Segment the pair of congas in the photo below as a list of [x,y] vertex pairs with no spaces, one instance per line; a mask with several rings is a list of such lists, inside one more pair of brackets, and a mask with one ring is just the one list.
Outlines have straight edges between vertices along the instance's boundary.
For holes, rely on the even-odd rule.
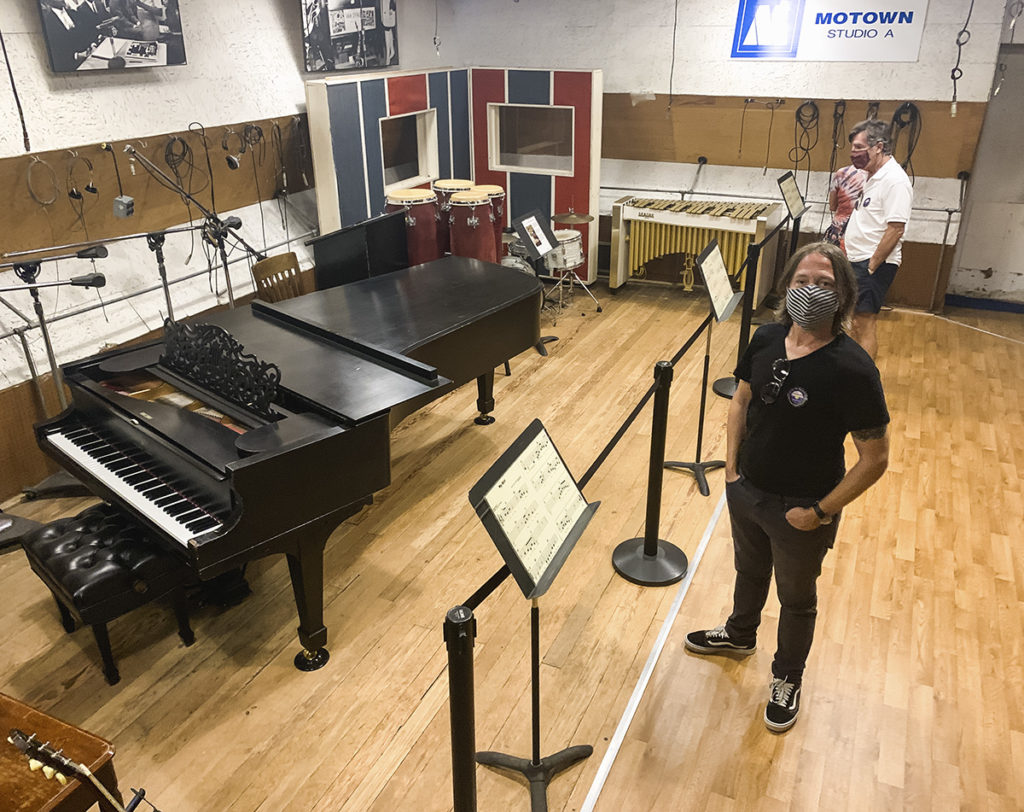
[[475,185],[469,180],[446,179],[433,182],[431,190],[419,189],[398,190],[387,194],[385,211],[405,210],[410,265],[420,264],[440,257],[449,252],[453,254],[497,263],[502,253],[502,232],[504,221],[505,191],[500,185]]
[[446,179],[436,181],[432,184],[440,202],[442,231],[447,224],[447,234],[442,236],[442,247],[447,239],[448,250],[453,254],[497,263],[502,253],[501,235],[504,223],[505,190],[499,185],[474,185],[470,180]]

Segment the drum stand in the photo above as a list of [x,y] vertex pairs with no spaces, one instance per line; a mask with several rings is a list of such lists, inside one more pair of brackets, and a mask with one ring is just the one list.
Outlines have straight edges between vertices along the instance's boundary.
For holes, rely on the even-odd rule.
[[[579,285],[595,303],[597,313],[602,312],[602,307],[587,285],[582,282],[575,273],[576,268],[584,267],[586,263],[584,262],[574,268],[565,270],[546,295],[545,299],[550,300],[557,288],[558,296],[557,308],[559,312],[569,305],[575,285]],[[568,287],[568,293],[563,297],[564,291]]]

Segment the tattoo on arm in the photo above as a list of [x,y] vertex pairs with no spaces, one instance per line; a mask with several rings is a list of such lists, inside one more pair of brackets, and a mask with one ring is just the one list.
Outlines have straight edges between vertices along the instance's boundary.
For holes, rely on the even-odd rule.
[[887,427],[883,425],[878,427],[860,430],[851,432],[852,437],[856,440],[863,441],[879,439],[883,438],[887,432]]

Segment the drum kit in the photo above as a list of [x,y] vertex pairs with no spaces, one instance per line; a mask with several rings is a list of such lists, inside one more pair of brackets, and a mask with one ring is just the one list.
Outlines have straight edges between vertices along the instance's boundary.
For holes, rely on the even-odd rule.
[[[532,274],[539,269],[530,260],[525,246],[515,233],[504,233],[505,190],[499,185],[477,185],[467,179],[440,179],[433,182],[430,189],[413,188],[389,192],[386,196],[386,212],[405,210],[410,265],[420,264],[442,257],[447,253],[499,264]],[[549,275],[558,279],[544,299],[553,303],[554,291],[558,291],[557,305],[559,310],[567,306],[577,283],[593,300],[599,313],[602,309],[594,295],[574,272],[586,262],[582,234],[574,228],[557,228],[553,232],[558,244],[540,260]],[[569,212],[553,215],[552,220],[556,225],[575,226],[593,222],[593,215],[577,213],[570,208]]]

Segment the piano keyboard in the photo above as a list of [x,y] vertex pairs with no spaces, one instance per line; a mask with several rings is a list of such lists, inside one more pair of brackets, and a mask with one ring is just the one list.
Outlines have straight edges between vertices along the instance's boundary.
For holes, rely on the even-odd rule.
[[143,451],[108,434],[100,429],[81,425],[67,427],[47,434],[46,438],[52,445],[90,472],[99,481],[183,546],[192,538],[224,525],[211,508],[187,481],[175,480],[161,464]]

